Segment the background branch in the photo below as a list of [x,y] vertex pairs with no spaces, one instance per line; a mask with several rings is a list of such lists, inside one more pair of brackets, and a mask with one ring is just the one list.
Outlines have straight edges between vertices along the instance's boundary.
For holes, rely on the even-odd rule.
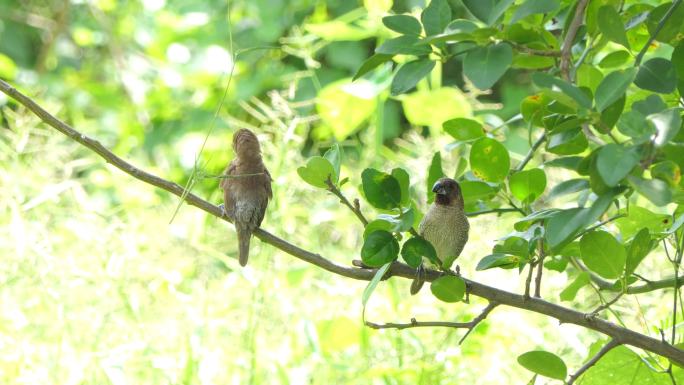
[[[659,340],[595,317],[589,317],[584,313],[536,298],[529,298],[464,278],[470,294],[486,299],[493,303],[509,306],[541,314],[558,319],[561,323],[571,323],[599,332],[623,343],[661,355],[677,363],[684,365],[684,351],[680,350],[664,341]],[[179,197],[183,196],[185,190],[179,185],[137,168],[122,159],[107,149],[99,142],[82,134],[46,111],[31,99],[4,81],[0,79],[0,91],[27,108],[47,124],[98,154],[109,163],[135,178],[165,190]],[[353,279],[370,281],[374,276],[377,269],[366,269],[343,266],[290,243],[258,227],[253,234],[262,241],[275,247],[295,257],[336,274]],[[222,216],[221,209],[191,193],[187,193],[184,200],[189,204],[199,208],[223,220],[230,222],[226,217]],[[386,276],[413,279],[416,270],[405,264],[394,261]],[[427,269],[425,279],[430,282],[441,276],[441,272]]]
[[566,80],[571,81],[569,70],[571,61],[573,43],[583,19],[588,0],[578,0],[576,5],[574,17],[569,27],[562,45],[561,54],[560,69],[561,73]]

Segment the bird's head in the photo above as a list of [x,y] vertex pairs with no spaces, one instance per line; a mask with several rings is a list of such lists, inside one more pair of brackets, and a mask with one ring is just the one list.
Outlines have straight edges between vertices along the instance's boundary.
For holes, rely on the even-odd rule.
[[435,194],[435,203],[439,205],[452,206],[462,209],[464,208],[464,202],[460,186],[456,181],[450,178],[440,178],[433,186],[432,190]]
[[251,131],[247,129],[239,129],[233,136],[233,148],[236,155],[240,158],[257,158],[261,156],[260,144],[255,134]]

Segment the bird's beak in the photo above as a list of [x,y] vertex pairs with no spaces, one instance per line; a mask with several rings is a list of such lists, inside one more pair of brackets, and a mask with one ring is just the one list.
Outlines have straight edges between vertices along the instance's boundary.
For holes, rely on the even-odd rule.
[[439,182],[437,182],[433,185],[432,192],[433,192],[437,194],[446,195],[446,192],[443,185]]

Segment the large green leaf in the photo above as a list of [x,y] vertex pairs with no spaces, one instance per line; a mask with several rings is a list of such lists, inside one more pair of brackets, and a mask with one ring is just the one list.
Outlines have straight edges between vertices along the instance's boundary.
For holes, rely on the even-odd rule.
[[399,206],[401,199],[401,188],[397,179],[390,175],[371,168],[367,168],[362,173],[362,183],[363,191],[367,201],[376,208],[383,209],[391,209]]
[[460,182],[461,191],[466,205],[477,202],[479,200],[485,201],[489,200],[496,195],[497,190],[485,182],[463,180],[465,181]]
[[599,150],[596,161],[596,166],[599,174],[607,186],[611,187],[616,185],[625,178],[630,171],[638,164],[640,158],[636,147],[626,147],[613,143],[609,143]]
[[415,87],[417,83],[431,72],[435,65],[434,61],[427,59],[420,59],[403,64],[394,76],[390,88],[392,95],[398,95],[406,92]]
[[410,178],[408,173],[405,169],[401,168],[396,168],[392,170],[391,175],[399,182],[401,193],[401,198],[400,202],[402,206],[409,206],[411,200],[409,188],[410,184]]
[[466,290],[466,286],[465,282],[462,278],[450,275],[442,276],[433,281],[430,288],[433,295],[442,301],[450,303],[462,301]]
[[596,90],[595,101],[596,107],[598,111],[602,111],[624,95],[627,89],[634,79],[637,72],[637,68],[630,68],[630,69],[612,72],[603,79]]
[[381,18],[383,23],[387,28],[400,33],[407,35],[420,35],[422,28],[420,23],[415,17],[408,15],[392,15]]
[[[628,384],[637,385],[645,384],[662,385],[671,385],[672,382],[668,374],[657,370],[653,370],[652,364],[638,354],[631,350],[625,346],[617,346],[611,350],[597,362],[588,369],[580,379],[582,385]],[[591,347],[588,357],[595,357],[603,343],[596,343]],[[675,368],[675,378],[678,370]]]
[[326,182],[330,177],[334,184],[336,176],[334,167],[327,158],[319,156],[315,156],[308,159],[306,166],[299,167],[297,170],[298,175],[306,182],[314,187],[327,188],[328,186]]
[[666,182],[658,179],[646,179],[634,176],[629,176],[628,180],[638,192],[657,206],[664,206],[672,201],[672,192]]
[[641,262],[651,250],[651,238],[648,228],[644,227],[635,235],[629,247],[627,254],[625,272],[626,270],[626,275],[631,275],[636,269]]
[[483,90],[491,88],[504,74],[511,65],[513,56],[511,46],[505,43],[500,43],[477,48],[467,53],[464,59],[463,66],[463,72],[466,77],[471,80],[476,87]]
[[658,112],[647,116],[646,119],[655,129],[657,133],[654,143],[658,148],[666,144],[673,138],[676,136],[680,129],[682,124],[681,114],[682,108],[675,107]]
[[544,171],[538,168],[522,171],[521,171],[514,174],[509,177],[509,186],[512,194],[519,200],[527,203],[535,200],[542,195],[545,189],[547,181]]
[[603,231],[593,231],[583,235],[580,241],[580,247],[582,259],[586,266],[592,271],[607,279],[616,279],[620,277],[624,270],[627,256],[624,246],[617,241],[610,233]]
[[377,230],[367,236],[361,250],[361,257],[364,264],[371,267],[380,267],[395,260],[398,256],[399,252],[399,243],[390,232],[382,230]]
[[671,93],[676,89],[677,79],[677,75],[674,67],[669,60],[662,58],[654,58],[647,61],[640,66],[634,82],[637,86],[645,90],[661,93]]
[[553,200],[566,195],[586,190],[589,188],[589,182],[585,179],[581,179],[572,179],[566,180],[554,186],[550,191],[546,199]]
[[431,0],[429,5],[421,12],[421,20],[427,36],[430,36],[438,34],[444,31],[444,30],[451,20],[451,9],[448,4],[447,0]]
[[606,5],[599,8],[598,13],[599,20],[598,26],[603,35],[608,39],[624,46],[629,49],[630,47],[627,37],[624,25],[620,17],[620,16],[612,5]]
[[471,169],[474,175],[485,181],[498,183],[504,180],[509,173],[510,165],[510,158],[507,150],[502,144],[495,140],[484,136],[473,143],[470,154],[470,159]]
[[[545,226],[546,230],[544,235],[547,242],[548,246],[554,250],[559,250],[576,236],[582,230],[593,223],[605,212],[615,196],[616,191],[611,191],[598,197],[590,208],[576,208],[561,210],[556,212],[547,219]],[[519,232],[518,223],[516,223],[516,228]]]
[[515,0],[463,0],[463,3],[470,12],[478,19],[490,25],[497,21],[505,11]]
[[589,272],[581,271],[572,283],[565,288],[559,295],[560,301],[570,301],[574,300],[579,290],[583,287],[587,285],[591,282],[591,276]]
[[567,367],[563,360],[555,354],[545,351],[530,351],[518,356],[517,360],[520,365],[534,373],[547,377],[560,380],[564,380],[567,375]]
[[438,258],[435,250],[431,243],[423,238],[414,236],[405,242],[401,250],[401,255],[408,265],[416,269],[420,264],[423,257],[427,258],[431,262],[439,267],[442,263]]
[[527,0],[517,8],[510,21],[510,24],[514,24],[519,20],[533,14],[544,13],[550,13],[555,11],[560,8],[560,2],[557,0]]
[[671,216],[666,214],[658,214],[642,207],[633,204],[629,206],[628,216],[619,218],[614,222],[618,228],[623,239],[628,239],[634,236],[642,228],[648,228],[653,235],[665,231],[671,224]]

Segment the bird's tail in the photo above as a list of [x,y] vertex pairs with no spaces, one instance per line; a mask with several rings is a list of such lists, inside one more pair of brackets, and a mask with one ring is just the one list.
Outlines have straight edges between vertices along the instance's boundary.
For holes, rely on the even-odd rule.
[[236,226],[237,233],[239,249],[239,262],[242,267],[246,266],[249,256],[249,252],[250,240],[252,232],[251,228],[240,226]]

